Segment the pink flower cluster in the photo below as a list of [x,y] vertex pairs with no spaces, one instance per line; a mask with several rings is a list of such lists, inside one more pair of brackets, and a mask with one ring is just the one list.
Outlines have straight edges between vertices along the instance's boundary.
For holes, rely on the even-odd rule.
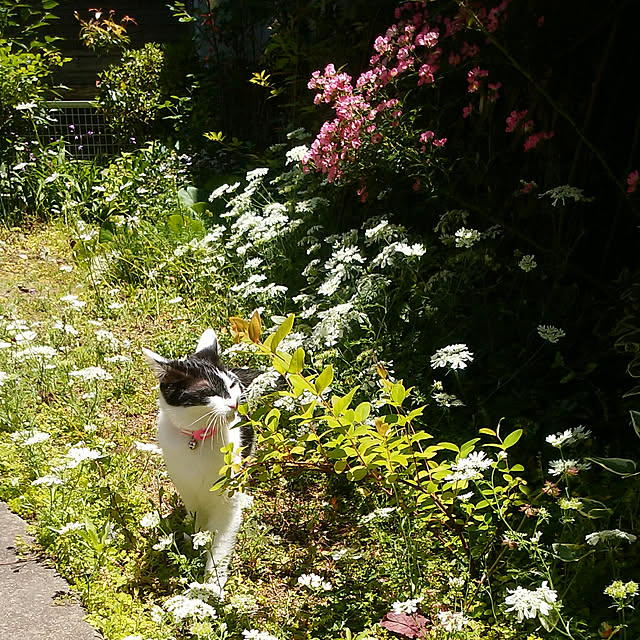
[[541,132],[535,133],[531,135],[525,140],[524,145],[524,152],[528,151],[534,148],[542,141],[551,139],[554,135],[554,131],[549,131],[547,132]]
[[636,169],[629,174],[626,181],[628,186],[627,193],[630,194],[635,192],[640,181],[640,172]]
[[520,111],[512,111],[506,119],[506,125],[505,131],[508,133],[514,132],[521,124],[524,132],[528,132],[534,127],[534,120],[524,120],[528,114],[528,110]]
[[[427,0],[407,2],[395,11],[397,22],[375,39],[368,69],[357,78],[354,88],[351,75],[337,71],[331,63],[323,71],[315,71],[307,86],[315,91],[314,104],[330,104],[335,112],[335,118],[324,123],[303,160],[305,171],[311,166],[325,174],[330,182],[341,179],[345,165],[353,161],[364,143],[380,144],[389,131],[388,126],[395,127],[399,125],[402,112],[398,99],[387,99],[385,88],[410,74],[418,86],[435,84],[443,59],[442,42],[460,32],[473,27],[473,21],[463,5],[452,18],[440,15],[429,17]],[[452,52],[448,57],[448,64],[453,67],[469,61],[472,67],[467,74],[467,92],[484,94],[489,102],[495,102],[499,98],[500,82],[486,83],[486,91],[482,90],[490,71],[473,63],[480,53],[478,44],[462,41],[458,52]],[[506,9],[512,0],[502,0],[497,6],[490,9],[474,5],[475,14],[489,32],[494,32],[506,18]],[[447,138],[436,138],[432,131],[426,131],[420,136],[421,152],[444,146]],[[466,119],[475,110],[471,101],[462,113]]]

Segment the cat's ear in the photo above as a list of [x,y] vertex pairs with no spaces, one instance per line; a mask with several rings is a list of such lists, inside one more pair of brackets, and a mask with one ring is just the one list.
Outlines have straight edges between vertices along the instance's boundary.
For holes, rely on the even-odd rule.
[[198,344],[196,348],[196,353],[207,350],[210,350],[212,354],[216,357],[218,356],[218,341],[216,333],[213,329],[209,328],[203,332],[199,340]]
[[157,354],[150,350],[143,347],[142,352],[150,367],[159,379],[162,379],[167,374],[167,366],[169,362],[167,359]]

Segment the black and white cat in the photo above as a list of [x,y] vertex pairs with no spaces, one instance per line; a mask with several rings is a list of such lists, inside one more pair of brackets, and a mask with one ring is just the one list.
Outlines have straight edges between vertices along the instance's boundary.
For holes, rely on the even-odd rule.
[[157,436],[169,474],[189,512],[195,515],[196,529],[212,532],[213,544],[207,554],[206,579],[216,586],[221,597],[228,573],[228,566],[242,519],[242,511],[247,496],[237,491],[231,498],[226,492],[211,492],[210,488],[220,479],[219,472],[224,463],[224,454],[219,450],[231,442],[237,455],[245,456],[252,451],[254,432],[249,425],[236,426],[240,421],[237,408],[245,389],[261,372],[249,369],[228,368],[221,362],[216,332],[208,328],[201,336],[194,354],[182,359],[169,360],[147,349],[142,351],[159,380],[159,408]]

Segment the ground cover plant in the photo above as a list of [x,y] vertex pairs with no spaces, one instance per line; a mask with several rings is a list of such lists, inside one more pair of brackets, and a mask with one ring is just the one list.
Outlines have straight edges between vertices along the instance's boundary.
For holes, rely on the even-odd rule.
[[[309,78],[309,100],[318,106],[314,133],[294,128],[259,159],[221,147],[218,158],[235,157],[224,174],[203,177],[200,152],[186,154],[158,142],[123,154],[104,165],[69,162],[63,150],[55,167],[46,151],[29,159],[47,190],[22,202],[55,203],[58,221],[26,231],[3,230],[0,336],[0,496],[34,523],[37,538],[82,596],[92,621],[110,638],[571,638],[636,638],[638,470],[632,455],[640,428],[633,378],[637,376],[637,265],[627,237],[635,228],[636,167],[588,138],[589,127],[577,127],[576,107],[535,75],[544,63],[519,43],[550,39],[560,23],[505,3],[498,6],[404,3],[374,41],[369,62],[352,77],[328,61]],[[248,487],[255,500],[241,533],[225,603],[217,601],[200,581],[208,535],[195,532],[165,476],[153,437],[153,388],[138,352],[143,345],[170,356],[188,353],[205,326],[216,327],[230,362],[264,369],[242,410],[257,432],[257,454],[242,466],[231,451],[216,491]],[[275,391],[277,375],[286,379],[286,390]],[[208,139],[224,145],[224,136],[212,131]]]

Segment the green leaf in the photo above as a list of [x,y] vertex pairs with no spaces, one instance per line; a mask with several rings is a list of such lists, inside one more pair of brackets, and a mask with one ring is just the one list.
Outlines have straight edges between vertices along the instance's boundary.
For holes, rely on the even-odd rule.
[[284,337],[286,337],[290,332],[294,324],[295,314],[290,314],[280,325],[273,334],[270,335],[265,342],[265,345],[275,354],[278,346]]
[[334,464],[334,471],[338,474],[342,473],[346,470],[347,466],[347,465],[346,461],[342,460],[337,460]]
[[590,461],[617,475],[628,477],[636,474],[637,465],[633,460],[620,458],[587,457],[586,460]]
[[495,430],[488,428],[481,428],[480,430],[479,428],[479,433],[487,435],[496,436],[496,434]]
[[556,557],[565,562],[573,562],[578,560],[585,555],[582,545],[562,543],[553,543],[552,547]]
[[371,409],[371,404],[367,402],[362,402],[356,407],[355,412],[355,420],[358,422],[363,422],[369,417]]
[[521,437],[523,433],[523,429],[517,429],[509,434],[503,441],[503,448],[505,449],[509,448],[513,446],[518,442]]
[[305,351],[300,347],[293,354],[289,365],[288,372],[292,374],[297,374],[301,372],[304,367]]
[[331,402],[333,409],[335,415],[341,415],[349,406],[358,388],[359,387],[355,387],[348,393],[344,396],[340,397],[336,396],[332,396]]
[[631,423],[633,427],[636,434],[640,438],[640,411],[630,410]]
[[332,383],[334,375],[333,367],[330,363],[316,379],[314,385],[319,396],[323,391]]
[[352,468],[347,471],[347,476],[349,480],[357,482],[361,480],[367,476],[368,472],[367,468],[363,466],[357,466]]
[[397,383],[392,386],[391,391],[391,398],[396,405],[401,405],[405,399],[407,394],[404,385]]

